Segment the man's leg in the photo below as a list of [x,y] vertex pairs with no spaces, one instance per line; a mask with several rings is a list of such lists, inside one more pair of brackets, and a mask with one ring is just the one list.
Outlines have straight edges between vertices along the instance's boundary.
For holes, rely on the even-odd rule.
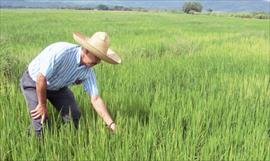
[[81,114],[80,110],[76,102],[73,94],[71,90],[67,88],[56,91],[47,91],[47,97],[52,104],[60,113],[65,123],[66,122],[70,122],[70,115],[71,115],[74,125],[77,130],[78,126],[78,125]]
[[[36,92],[35,83],[31,78],[28,73],[29,72],[25,72],[22,77],[21,80],[20,85],[21,89],[26,101],[28,107],[29,113],[30,115],[30,111],[36,108],[38,101]],[[34,120],[33,118],[32,121],[32,126],[34,127],[35,133],[39,136],[41,135],[42,131],[42,129],[41,118]]]

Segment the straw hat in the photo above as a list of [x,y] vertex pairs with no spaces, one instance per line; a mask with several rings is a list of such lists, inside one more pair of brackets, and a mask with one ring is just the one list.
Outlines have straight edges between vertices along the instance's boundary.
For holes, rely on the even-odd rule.
[[102,60],[103,60],[111,64],[117,64],[121,63],[121,58],[111,49],[109,47],[110,42],[109,41],[109,37],[107,33],[105,32],[97,32],[92,35],[91,38],[88,37],[78,32],[74,32],[73,35],[74,40],[78,43],[83,47],[90,51],[93,54]]

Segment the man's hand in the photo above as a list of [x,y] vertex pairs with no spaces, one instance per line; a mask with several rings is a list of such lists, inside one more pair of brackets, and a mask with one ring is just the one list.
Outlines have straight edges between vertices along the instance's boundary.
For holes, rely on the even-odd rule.
[[44,104],[38,104],[36,108],[35,109],[31,111],[31,115],[33,119],[39,119],[41,116],[41,123],[43,124],[45,120],[47,117],[48,109],[47,111],[47,106]]
[[112,126],[108,127],[114,132],[116,132],[116,124],[114,123],[110,125]]

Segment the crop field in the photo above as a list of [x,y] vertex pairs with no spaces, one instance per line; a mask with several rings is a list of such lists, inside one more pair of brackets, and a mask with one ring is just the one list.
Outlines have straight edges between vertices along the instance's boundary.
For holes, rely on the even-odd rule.
[[[270,160],[270,37],[270,20],[247,19],[201,15],[192,15],[164,12],[131,12],[71,10],[31,9],[1,9],[0,26],[1,31],[0,40],[0,78],[0,160],[121,160],[125,161],[134,160],[164,160],[168,161],[177,160]],[[82,86],[71,87],[82,112],[78,131],[74,130],[73,124],[63,124],[56,110],[49,104],[49,118],[51,122],[51,128],[45,127],[45,132],[42,140],[28,135],[27,130],[30,123],[30,116],[23,96],[19,86],[19,80],[29,63],[43,48],[52,43],[60,41],[75,43],[71,35],[75,30],[91,36],[95,31],[107,31],[111,40],[111,47],[118,52],[124,62],[119,65],[111,65],[103,63],[94,67],[98,83],[99,90],[117,124],[117,130],[114,134],[108,130],[101,119],[93,109],[89,101],[89,97],[84,91]]]

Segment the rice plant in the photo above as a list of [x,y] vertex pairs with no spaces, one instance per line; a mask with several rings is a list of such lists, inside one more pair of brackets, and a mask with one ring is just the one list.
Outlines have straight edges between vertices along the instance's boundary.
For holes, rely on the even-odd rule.
[[[245,19],[230,17],[216,17],[204,15],[191,15],[161,12],[112,12],[73,10],[1,9],[0,26],[1,30],[0,41],[1,48],[0,53],[1,57],[0,106],[0,160],[177,160],[270,160],[270,71],[269,20]],[[104,63],[95,67],[100,94],[106,102],[111,113],[118,125],[116,133],[111,133],[93,110],[88,97],[81,86],[71,86],[82,111],[82,116],[80,122],[80,128],[76,131],[71,124],[62,124],[58,113],[49,104],[49,115],[52,127],[46,128],[44,136],[41,140],[27,134],[27,128],[30,122],[30,117],[27,111],[27,107],[19,87],[19,79],[30,61],[44,48],[51,43],[59,41],[65,41],[75,43],[71,35],[75,30],[90,35],[97,31],[107,31],[111,38],[111,45],[123,59],[123,64],[116,66],[109,65]]]

